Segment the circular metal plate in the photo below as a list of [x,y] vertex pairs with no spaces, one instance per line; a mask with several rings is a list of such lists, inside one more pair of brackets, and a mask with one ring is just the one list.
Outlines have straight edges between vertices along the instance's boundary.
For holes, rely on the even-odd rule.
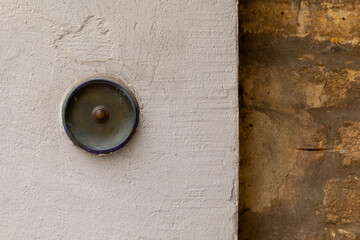
[[139,108],[134,95],[121,83],[109,79],[101,78],[93,78],[81,83],[77,86],[69,93],[64,102],[62,111],[63,125],[67,134],[74,144],[89,152],[97,154],[104,154],[116,151],[125,145],[130,139],[135,132],[139,119]]

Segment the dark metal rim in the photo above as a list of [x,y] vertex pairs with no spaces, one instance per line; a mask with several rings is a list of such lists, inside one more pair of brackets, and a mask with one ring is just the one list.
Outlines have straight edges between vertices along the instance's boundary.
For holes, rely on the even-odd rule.
[[[62,110],[62,120],[65,131],[68,136],[74,144],[86,151],[95,154],[107,154],[118,150],[123,147],[128,143],[135,133],[139,122],[139,108],[138,103],[135,97],[132,92],[118,82],[113,81],[109,79],[98,77],[100,78],[91,78],[86,81],[81,83],[72,90],[67,96],[64,102]],[[84,87],[93,84],[97,83],[106,84],[119,88],[123,92],[124,92],[130,102],[135,113],[135,122],[132,131],[126,139],[118,145],[112,148],[106,149],[95,149],[89,148],[85,146],[75,139],[70,130],[67,128],[65,118],[66,113],[66,109],[68,105],[69,100],[80,90]]]

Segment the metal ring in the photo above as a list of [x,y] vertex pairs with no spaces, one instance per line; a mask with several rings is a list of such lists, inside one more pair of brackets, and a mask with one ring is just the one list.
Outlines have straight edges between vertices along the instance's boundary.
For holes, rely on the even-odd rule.
[[[138,103],[134,95],[123,83],[105,78],[99,77],[101,78],[90,78],[74,87],[70,92],[65,99],[62,110],[62,116],[63,126],[68,136],[74,144],[88,152],[96,154],[107,154],[118,150],[127,144],[135,133],[139,122],[139,108]],[[132,127],[131,132],[127,127],[126,129],[128,136],[113,146],[108,146],[98,147],[91,146],[91,144],[87,144],[82,141],[85,138],[77,136],[73,128],[71,120],[77,121],[76,116],[73,118],[69,117],[71,113],[75,111],[71,109],[76,104],[76,97],[82,93],[81,90],[85,91],[90,85],[96,93],[95,85],[100,89],[103,84],[105,88],[108,88],[107,91],[112,91],[110,87],[114,87],[114,91],[119,91],[113,95],[119,94],[119,103],[122,99],[122,104],[125,101],[131,104],[127,108],[131,108],[131,113],[125,112],[130,116],[131,114],[131,123]],[[103,130],[108,127],[107,122],[103,124],[97,124],[96,128]],[[114,134],[100,135],[99,139],[103,139],[107,142],[107,137],[111,138]],[[80,108],[80,110],[86,113],[84,118],[86,121],[84,125],[87,126],[91,124],[87,122],[88,116],[87,112]],[[107,111],[112,111],[116,115],[118,111],[123,111],[120,109],[113,109]],[[110,124],[117,125],[116,119],[111,122],[109,119]],[[82,101],[80,104],[84,105],[87,109],[86,101]],[[91,113],[90,115],[92,122],[95,122]],[[76,114],[82,118],[82,112]],[[81,129],[81,123],[76,125]],[[92,133],[93,135],[89,134],[89,138],[95,135]],[[110,120],[114,114],[110,114]],[[111,101],[116,101],[116,96],[115,98]],[[90,106],[92,110],[95,107]],[[101,97],[98,101],[102,101]],[[84,133],[86,136],[86,128]],[[106,104],[102,104],[106,107]],[[116,129],[119,131],[122,129]],[[93,139],[97,139],[97,135],[96,137]]]

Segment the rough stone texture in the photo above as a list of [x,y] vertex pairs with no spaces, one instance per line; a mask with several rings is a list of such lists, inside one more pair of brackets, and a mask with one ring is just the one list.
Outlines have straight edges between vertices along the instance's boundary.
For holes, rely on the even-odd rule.
[[[233,0],[178,0],[174,1],[160,0],[149,1],[119,0],[46,0],[2,0],[0,4],[0,94],[2,98],[0,120],[1,129],[0,144],[0,239],[205,239],[237,239],[238,162],[238,83],[237,20],[237,3]],[[60,113],[62,100],[71,86],[78,81],[96,74],[112,75],[120,78],[134,90],[141,108],[141,121],[135,136],[124,149],[111,155],[98,157],[87,153],[72,145],[61,126]]]
[[327,221],[331,223],[339,224],[355,222],[360,222],[360,211],[359,207],[360,201],[360,183],[358,178],[354,176],[354,179],[346,179],[342,180],[336,179],[329,180],[324,188],[325,195],[323,202],[327,215]]
[[341,143],[338,148],[339,149],[341,150],[344,155],[343,162],[344,165],[350,165],[354,161],[360,161],[360,122],[348,121],[343,124],[345,125],[340,128],[339,129],[339,133],[341,141]]
[[360,0],[246,0],[240,2],[239,10],[240,24],[240,82],[241,98],[240,157],[240,185],[239,239],[322,239],[360,239],[360,149],[360,18]]

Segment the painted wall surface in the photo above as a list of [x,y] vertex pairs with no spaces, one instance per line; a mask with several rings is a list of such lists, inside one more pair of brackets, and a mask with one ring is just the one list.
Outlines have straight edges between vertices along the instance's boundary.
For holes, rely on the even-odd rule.
[[[48,1],[26,0],[2,0],[0,4],[0,110],[0,187],[0,239],[237,239],[238,158],[237,35],[237,5],[235,0],[97,0]],[[64,96],[72,85],[85,78],[97,74],[107,74],[120,78],[134,90],[141,108],[140,123],[137,133],[125,148],[111,155],[94,156],[74,146],[67,137],[62,127],[60,110]]]

